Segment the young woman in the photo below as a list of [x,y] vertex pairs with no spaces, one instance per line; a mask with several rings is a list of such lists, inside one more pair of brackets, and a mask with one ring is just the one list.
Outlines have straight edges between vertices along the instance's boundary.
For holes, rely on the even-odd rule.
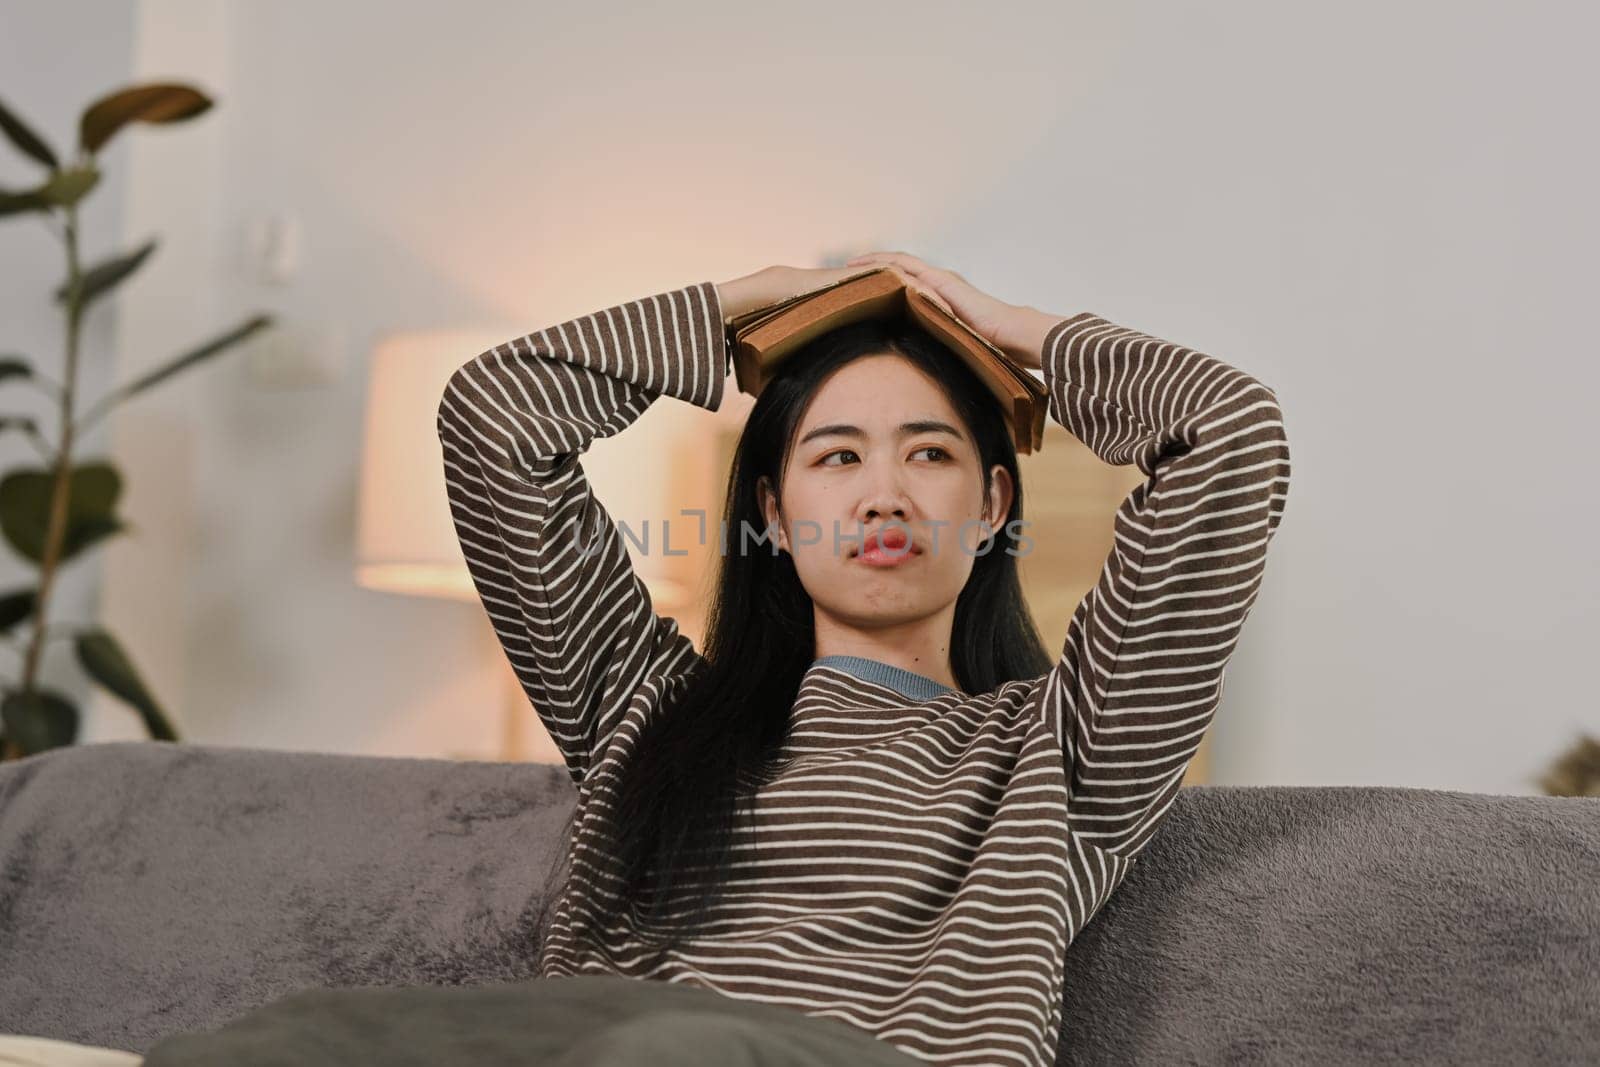
[[[530,700],[559,746],[577,793],[566,860],[553,874],[535,981],[487,986],[307,990],[275,1001],[213,1032],[171,1035],[149,1050],[146,1067],[266,1063],[443,1062],[469,1049],[477,1061],[625,1067],[741,1062],[771,1067],[1054,1064],[1060,1035],[1065,952],[1157,831],[1210,721],[1284,507],[1291,468],[1282,418],[1273,390],[1220,360],[1083,312],[1063,317],[1003,302],[909,255],[879,252],[832,271],[773,267],[720,284],[702,281],[522,335],[470,359],[452,375],[437,409],[450,508],[477,591]],[[717,409],[729,364],[723,320],[881,262],[900,272],[1046,380],[1050,414],[1109,464],[1136,464],[1147,477],[1116,509],[1114,545],[1056,655],[1042,648],[1019,589],[1015,559],[1028,548],[1013,438],[991,395],[961,362],[914,328],[866,322],[820,337],[787,361],[756,402],[737,446],[726,501],[727,542],[702,652],[655,610],[613,523],[586,483],[580,456],[595,438],[622,432],[662,395]],[[0,1063],[98,1065],[111,1050],[14,1040]]]
[[[1084,311],[1066,317],[1005,302],[908,254],[878,252],[831,271],[773,267],[723,283],[702,282],[624,303],[516,338],[472,358],[451,377],[437,412],[452,516],[478,592],[528,698],[557,743],[577,792],[567,860],[537,961],[539,976],[607,975],[681,984],[846,1023],[911,1056],[944,1064],[1052,1064],[1060,1035],[1064,953],[1160,826],[1219,702],[1226,666],[1259,589],[1268,545],[1283,515],[1291,465],[1276,394],[1245,371]],[[812,341],[761,393],[740,438],[730,474],[719,576],[703,650],[657,613],[580,461],[592,439],[622,432],[661,396],[718,409],[729,364],[724,320],[876,264],[890,265],[1046,380],[1051,415],[1109,464],[1136,464],[1147,477],[1116,509],[1114,546],[1058,651],[1043,648],[1018,587],[1016,560],[1028,547],[1014,445],[998,406],[966,366],[918,330],[886,323],[862,323]]]

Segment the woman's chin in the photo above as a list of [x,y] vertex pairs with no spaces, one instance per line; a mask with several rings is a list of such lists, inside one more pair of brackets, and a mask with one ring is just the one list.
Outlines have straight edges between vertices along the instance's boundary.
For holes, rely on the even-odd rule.
[[949,604],[919,585],[906,585],[892,578],[874,581],[870,573],[864,580],[858,573],[856,582],[829,603],[813,598],[817,608],[844,624],[863,630],[903,625],[925,619],[940,612]]

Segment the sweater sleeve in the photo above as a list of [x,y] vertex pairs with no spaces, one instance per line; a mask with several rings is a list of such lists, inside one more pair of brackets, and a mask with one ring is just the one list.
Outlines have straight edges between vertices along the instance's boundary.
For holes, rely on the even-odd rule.
[[1109,465],[1135,464],[1148,477],[1121,502],[1114,516],[1114,542],[1096,584],[1076,607],[1060,656],[1038,692],[1039,706],[1063,753],[1068,787],[1068,830],[1084,843],[1127,859],[1143,849],[1174,799],[1220,699],[1227,664],[1260,586],[1267,547],[1284,514],[1291,463],[1276,393],[1253,377],[1206,354],[1132,330],[1086,311],[1056,324],[1046,335],[1041,360],[1051,415]]
[[713,411],[720,405],[728,366],[716,286],[703,282],[610,307],[512,339],[473,357],[449,377],[437,413],[449,508],[468,569],[497,637],[526,694],[562,753],[573,782],[579,783],[640,688],[663,685],[701,660],[674,619],[656,616],[648,590],[633,570],[621,533],[590,488],[579,457],[593,439],[615,435],[637,420],[660,394]]

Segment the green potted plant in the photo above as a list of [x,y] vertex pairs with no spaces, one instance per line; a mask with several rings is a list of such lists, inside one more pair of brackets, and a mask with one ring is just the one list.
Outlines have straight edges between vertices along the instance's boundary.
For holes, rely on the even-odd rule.
[[1600,738],[1584,733],[1552,761],[1539,777],[1537,783],[1546,795],[1570,797],[1600,797]]
[[0,536],[38,570],[37,582],[0,593],[0,634],[22,658],[16,677],[0,677],[0,760],[18,758],[77,741],[81,715],[71,696],[39,678],[45,642],[71,636],[79,664],[90,678],[132,707],[153,739],[179,740],[171,721],[115,637],[101,626],[48,624],[51,591],[58,568],[106,540],[132,528],[115,514],[123,480],[115,466],[104,460],[75,461],[71,450],[80,433],[120,404],[221,353],[271,324],[271,316],[259,314],[106,394],[81,414],[76,409],[81,327],[86,312],[139,269],[156,247],[154,238],[137,249],[84,263],[79,244],[79,207],[100,181],[101,172],[96,156],[119,130],[136,123],[172,123],[192,119],[212,107],[210,98],[186,84],[154,83],[122,88],[93,101],[80,115],[75,158],[63,161],[45,139],[0,101],[0,130],[12,146],[46,171],[40,184],[24,190],[0,189],[0,220],[41,220],[62,240],[66,274],[53,294],[65,322],[64,369],[58,382],[39,372],[25,356],[0,350],[0,383],[13,382],[40,389],[57,402],[60,414],[56,442],[47,441],[32,418],[0,410],[0,432],[17,431],[30,438],[44,463],[8,471],[0,480]]

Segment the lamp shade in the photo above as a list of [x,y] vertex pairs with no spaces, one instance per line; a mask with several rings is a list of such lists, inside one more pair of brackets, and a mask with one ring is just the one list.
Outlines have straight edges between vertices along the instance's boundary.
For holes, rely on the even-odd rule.
[[[392,592],[476,600],[450,513],[444,483],[443,453],[435,428],[438,408],[450,375],[473,357],[528,331],[511,327],[396,332],[379,337],[370,357],[358,507],[356,581],[367,588]],[[686,521],[669,513],[673,460],[686,429],[684,405],[658,402],[622,434],[594,440],[580,461],[594,492],[615,522],[632,534],[624,539],[635,568],[661,609],[675,608],[683,603],[688,590],[662,549],[663,521],[671,517],[672,552],[678,554]]]

